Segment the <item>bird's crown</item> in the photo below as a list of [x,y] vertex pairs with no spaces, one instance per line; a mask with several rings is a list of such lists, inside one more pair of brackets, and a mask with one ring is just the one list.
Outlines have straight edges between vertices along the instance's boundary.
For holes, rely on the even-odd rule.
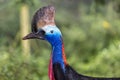
[[47,25],[53,25],[54,27],[55,23],[54,20],[55,12],[55,8],[52,6],[46,6],[44,7],[43,7],[36,11],[36,12],[33,17],[31,27],[32,25],[32,32],[37,32],[39,28],[43,27]]

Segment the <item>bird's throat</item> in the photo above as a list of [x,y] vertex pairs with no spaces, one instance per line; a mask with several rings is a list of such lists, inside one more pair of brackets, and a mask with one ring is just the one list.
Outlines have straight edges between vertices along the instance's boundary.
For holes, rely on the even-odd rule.
[[53,45],[52,48],[52,53],[50,58],[49,69],[49,76],[50,80],[56,80],[54,78],[53,65],[53,64],[58,63],[59,63],[64,73],[65,69],[65,65],[67,65],[66,57],[65,54],[64,49],[64,45],[62,41],[60,42],[56,45]]
[[52,57],[51,55],[53,65],[55,63],[59,63],[61,66],[63,70],[66,63],[67,63],[66,60],[64,49],[64,44],[63,43],[59,43],[57,46],[53,46],[52,53]]

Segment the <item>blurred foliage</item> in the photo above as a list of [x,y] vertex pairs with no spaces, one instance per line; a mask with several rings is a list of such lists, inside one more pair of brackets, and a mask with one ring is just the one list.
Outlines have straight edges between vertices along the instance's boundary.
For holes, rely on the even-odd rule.
[[30,40],[31,42],[31,56],[29,61],[25,61],[22,55],[20,34],[19,11],[21,5],[19,4],[24,3],[29,5],[30,13],[30,22],[35,11],[41,7],[46,5],[53,4],[56,8],[56,22],[57,26],[62,30],[64,40],[66,53],[69,64],[76,70],[80,73],[83,74],[91,76],[108,77],[120,77],[120,26],[119,28],[120,22],[120,0],[71,0],[71,2],[68,0],[61,1],[51,0],[35,0],[31,1],[25,0],[0,0],[0,80],[48,80],[47,72],[48,68],[49,59],[51,51],[51,47],[47,42],[38,40]]

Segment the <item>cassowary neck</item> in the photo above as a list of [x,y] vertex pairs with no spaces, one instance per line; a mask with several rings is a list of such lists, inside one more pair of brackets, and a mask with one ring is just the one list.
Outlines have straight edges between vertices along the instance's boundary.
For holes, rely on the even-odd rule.
[[54,80],[53,66],[54,63],[60,63],[60,64],[64,72],[65,70],[65,66],[67,63],[64,51],[64,46],[62,38],[61,40],[56,43],[57,44],[52,45],[52,52],[49,65],[49,76],[50,80]]
[[62,38],[60,41],[58,40],[55,45],[52,45],[52,61],[53,65],[55,63],[60,63],[61,66],[64,71],[64,68],[66,63],[66,59],[64,51],[64,46]]

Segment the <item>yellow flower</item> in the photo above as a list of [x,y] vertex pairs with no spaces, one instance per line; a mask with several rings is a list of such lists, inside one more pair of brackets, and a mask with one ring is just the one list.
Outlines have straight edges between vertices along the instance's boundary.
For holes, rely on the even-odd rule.
[[107,29],[111,26],[110,25],[107,21],[103,21],[103,27]]

